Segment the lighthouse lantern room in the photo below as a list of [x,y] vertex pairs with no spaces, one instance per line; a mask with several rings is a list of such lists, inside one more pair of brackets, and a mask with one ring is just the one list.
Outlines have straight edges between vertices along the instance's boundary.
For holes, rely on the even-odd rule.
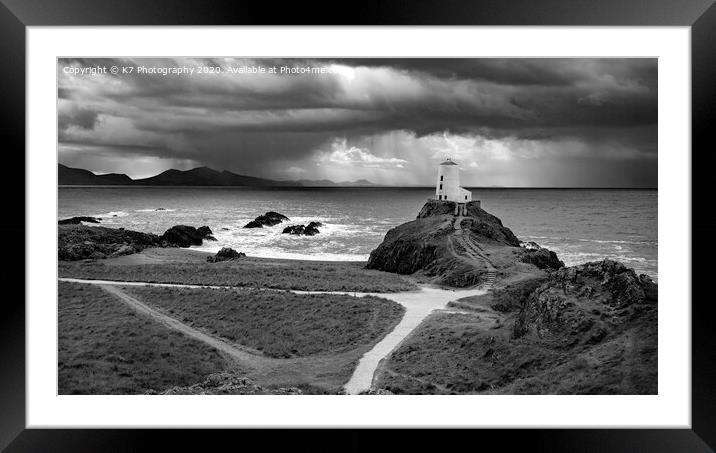
[[451,159],[448,158],[438,166],[438,170],[436,186],[436,200],[443,201],[452,201],[458,203],[466,203],[472,201],[472,196],[471,192],[460,187],[459,178],[459,165]]

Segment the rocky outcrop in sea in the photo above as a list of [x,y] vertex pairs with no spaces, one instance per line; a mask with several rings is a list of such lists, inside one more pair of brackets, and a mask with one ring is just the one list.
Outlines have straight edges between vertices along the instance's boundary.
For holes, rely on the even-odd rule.
[[273,211],[269,211],[264,214],[257,217],[253,220],[245,225],[243,228],[261,228],[265,226],[274,226],[284,221],[290,220],[289,218],[282,214]]
[[82,223],[82,222],[98,224],[101,220],[101,218],[95,217],[83,216],[71,217],[73,218],[63,219],[58,221],[58,225],[77,225]]
[[216,241],[211,230],[208,226],[204,226],[197,228],[185,225],[176,225],[167,230],[161,237],[161,239],[179,247],[189,247],[193,245],[202,245],[203,240],[209,240]]
[[283,229],[282,234],[301,235],[308,236],[312,236],[320,233],[319,227],[324,225],[320,222],[311,221],[308,225],[294,225],[288,226]]

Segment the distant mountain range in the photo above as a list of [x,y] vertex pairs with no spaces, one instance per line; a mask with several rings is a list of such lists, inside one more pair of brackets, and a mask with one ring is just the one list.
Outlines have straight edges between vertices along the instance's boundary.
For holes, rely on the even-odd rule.
[[227,171],[219,171],[206,167],[200,167],[184,171],[171,169],[151,177],[139,179],[133,179],[124,174],[108,174],[98,175],[88,170],[68,167],[62,164],[58,164],[58,185],[137,185],[160,186],[209,186],[264,187],[369,187],[378,185],[364,179],[337,183],[329,180],[315,180],[281,181],[259,178],[237,174]]
[[304,180],[295,181],[302,186],[311,187],[363,187],[378,186],[378,185],[364,179],[353,181],[334,182],[330,180],[322,179],[324,180]]

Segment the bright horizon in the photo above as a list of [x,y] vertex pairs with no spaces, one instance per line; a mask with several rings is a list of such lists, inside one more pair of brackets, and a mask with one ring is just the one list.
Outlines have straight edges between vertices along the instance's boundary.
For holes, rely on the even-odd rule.
[[[562,189],[567,190],[571,189],[578,190],[598,189],[613,190],[658,190],[658,187],[611,187],[607,186],[581,187],[553,186],[505,186],[493,185],[491,186],[463,186],[467,189],[526,189]],[[360,180],[342,181],[337,181],[325,179],[336,184],[341,188],[340,183],[363,181],[364,180],[376,187],[391,188],[416,188],[434,189],[434,185],[419,184],[407,185],[396,185],[394,186],[374,183],[368,179],[362,178]],[[154,177],[162,172],[139,178],[129,178],[134,181]],[[228,187],[226,186],[175,186],[178,187]],[[300,180],[275,180],[278,182],[297,182]],[[365,188],[372,188],[369,186],[357,187],[353,186],[351,187],[345,186],[345,187],[358,189]],[[111,173],[102,173],[92,172],[96,175],[106,175]],[[181,170],[186,171],[203,167],[194,167],[187,170]],[[324,180],[303,180],[317,182]],[[64,187],[70,187],[73,185],[60,185]],[[224,170],[215,169],[211,169],[220,172]],[[234,186],[237,187],[248,187],[246,186]],[[306,188],[312,186],[302,186]],[[68,167],[66,164],[59,163]],[[166,187],[175,187],[173,186],[163,186]],[[69,167],[73,169],[78,167]],[[242,175],[245,176],[253,176],[251,175]],[[82,169],[85,170],[92,171],[87,169]]]

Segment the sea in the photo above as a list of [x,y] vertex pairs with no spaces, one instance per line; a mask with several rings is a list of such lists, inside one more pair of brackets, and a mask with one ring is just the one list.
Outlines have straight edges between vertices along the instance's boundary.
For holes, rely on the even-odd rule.
[[[61,186],[58,190],[58,219],[76,216],[102,217],[102,225],[160,234],[174,225],[209,226],[218,240],[195,248],[213,252],[226,245],[251,256],[296,259],[365,261],[391,228],[415,219],[423,204],[435,193],[433,188],[272,188]],[[565,265],[574,265],[606,258],[615,259],[658,281],[657,190],[605,189],[544,189],[472,188],[473,200],[481,200],[482,208],[495,215],[523,241],[533,241],[556,252]],[[290,221],[271,227],[245,230],[244,225],[267,211],[277,211],[289,217]],[[320,234],[310,237],[281,234],[286,225],[306,224],[311,221],[321,221]]]

